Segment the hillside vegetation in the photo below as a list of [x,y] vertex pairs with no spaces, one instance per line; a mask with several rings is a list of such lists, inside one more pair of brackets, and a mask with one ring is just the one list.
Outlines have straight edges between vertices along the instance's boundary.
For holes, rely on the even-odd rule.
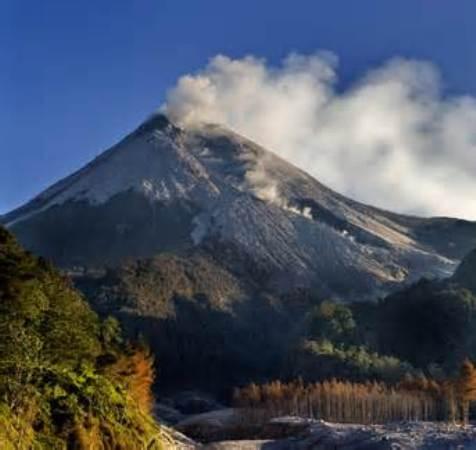
[[101,315],[113,314],[118,317],[129,336],[134,339],[141,335],[147,339],[154,353],[164,366],[161,370],[161,384],[176,388],[186,385],[225,392],[233,386],[246,384],[252,381],[279,379],[290,380],[300,377],[309,382],[337,377],[354,381],[376,380],[395,383],[408,373],[439,378],[453,375],[466,357],[476,360],[476,297],[471,288],[476,271],[470,254],[453,277],[447,280],[422,280],[383,299],[372,302],[362,302],[357,296],[354,303],[345,304],[323,298],[311,290],[297,289],[283,296],[262,289],[259,284],[241,284],[237,275],[206,254],[185,254],[181,256],[164,253],[154,258],[133,262],[111,271],[101,277],[83,277],[75,281]]
[[363,383],[354,383],[333,378],[322,382],[305,383],[301,380],[287,383],[276,381],[260,385],[254,383],[234,391],[234,401],[242,410],[245,418],[254,422],[265,421],[272,417],[279,417],[289,415],[336,422],[359,423],[382,423],[400,421],[431,421],[439,420],[469,422],[470,404],[476,400],[476,369],[469,360],[465,360],[456,376],[438,381],[421,375],[413,378],[409,373],[397,383],[391,384],[369,380]]
[[100,321],[81,296],[52,266],[24,251],[6,229],[0,228],[0,445],[4,450],[43,449],[117,449],[162,448],[161,443],[164,437],[150,415],[151,400],[150,387],[153,380],[152,361],[145,350],[131,347],[122,342],[118,323],[114,318]]

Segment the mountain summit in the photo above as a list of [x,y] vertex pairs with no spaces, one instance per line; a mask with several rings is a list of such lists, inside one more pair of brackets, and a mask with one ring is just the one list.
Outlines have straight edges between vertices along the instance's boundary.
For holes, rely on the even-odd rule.
[[170,122],[164,115],[159,114],[152,117],[124,139],[78,171],[53,185],[25,205],[2,217],[2,222],[13,231],[27,248],[50,259],[66,269],[95,269],[119,265],[125,260],[146,258],[163,252],[182,253],[205,253],[235,274],[252,279],[263,287],[283,293],[297,287],[313,288],[323,295],[346,299],[371,297],[424,276],[439,277],[451,275],[462,257],[476,246],[476,224],[456,219],[423,219],[395,214],[356,202],[332,191],[301,170],[247,139],[221,126],[205,125],[191,129],[183,129]]

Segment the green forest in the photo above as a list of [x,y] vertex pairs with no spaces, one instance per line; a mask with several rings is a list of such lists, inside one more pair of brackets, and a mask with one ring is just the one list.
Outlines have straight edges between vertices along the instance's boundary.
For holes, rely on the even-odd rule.
[[110,318],[101,321],[80,294],[72,287],[71,283],[48,263],[24,251],[6,229],[0,228],[0,447],[5,450],[42,449],[106,449],[161,448],[166,436],[153,420],[150,413],[152,399],[150,390],[153,379],[153,363],[147,349],[123,341],[117,320]]
[[474,288],[474,252],[465,259],[453,277],[446,280],[422,280],[389,296],[373,301],[362,301],[357,296],[351,304],[321,298],[310,290],[297,290],[285,295],[277,295],[257,288],[239,291],[239,283],[215,261],[207,257],[170,256],[166,254],[112,270],[102,277],[77,279],[77,284],[101,316],[113,315],[119,319],[129,338],[145,337],[163,365],[160,369],[160,387],[198,386],[226,397],[233,387],[251,382],[264,382],[275,379],[292,380],[301,377],[304,381],[311,382],[335,377],[354,381],[376,380],[395,384],[407,374],[438,379],[455,375],[466,358],[476,361],[476,292]]

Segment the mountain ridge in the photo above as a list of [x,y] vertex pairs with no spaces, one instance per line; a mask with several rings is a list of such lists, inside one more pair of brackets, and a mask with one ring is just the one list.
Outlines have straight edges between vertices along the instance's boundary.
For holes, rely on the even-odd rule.
[[114,266],[128,259],[139,259],[163,252],[197,248],[209,252],[219,259],[231,249],[234,258],[252,262],[266,274],[266,286],[281,292],[296,286],[314,287],[323,295],[346,298],[354,296],[373,297],[403,283],[410,283],[422,276],[439,277],[450,276],[463,256],[476,246],[476,223],[446,218],[425,219],[388,212],[348,199],[323,185],[306,173],[249,140],[219,125],[205,125],[192,129],[183,129],[173,124],[162,114],[153,116],[120,142],[74,173],[51,186],[25,205],[2,217],[2,221],[33,251],[49,258],[64,268]]

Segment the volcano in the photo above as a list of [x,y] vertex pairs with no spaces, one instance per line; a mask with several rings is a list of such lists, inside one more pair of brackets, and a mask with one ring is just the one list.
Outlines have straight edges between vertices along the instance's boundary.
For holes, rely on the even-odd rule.
[[117,144],[76,172],[53,185],[23,206],[2,217],[2,221],[30,251],[50,259],[64,269],[71,271],[93,271],[118,266],[126,261],[143,259],[162,254],[205,254],[239,278],[268,290],[284,293],[297,288],[312,288],[321,295],[346,300],[373,298],[423,277],[450,277],[463,256],[476,247],[476,223],[450,218],[419,218],[392,213],[346,198],[323,185],[311,176],[246,138],[222,126],[205,124],[188,130],[177,126],[162,114],[156,114]]

